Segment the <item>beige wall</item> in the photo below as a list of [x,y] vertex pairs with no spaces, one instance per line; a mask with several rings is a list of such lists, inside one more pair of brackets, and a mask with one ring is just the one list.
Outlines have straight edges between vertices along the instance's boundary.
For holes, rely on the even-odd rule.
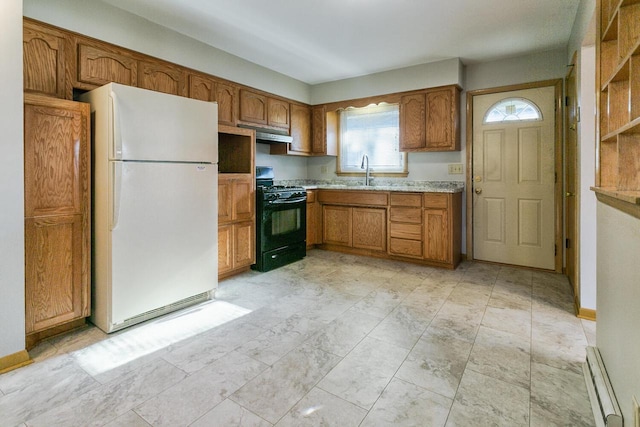
[[598,242],[597,255],[597,344],[625,420],[625,425],[632,425],[632,395],[640,399],[640,233],[640,220],[604,204],[598,202],[597,215],[597,238]]
[[22,0],[3,0],[0,4],[0,26],[2,33],[0,40],[0,81],[4,82],[0,89],[0,128],[2,129],[0,165],[0,193],[2,197],[2,206],[0,210],[0,358],[24,350],[25,343],[24,314],[24,272],[23,147],[22,40]]

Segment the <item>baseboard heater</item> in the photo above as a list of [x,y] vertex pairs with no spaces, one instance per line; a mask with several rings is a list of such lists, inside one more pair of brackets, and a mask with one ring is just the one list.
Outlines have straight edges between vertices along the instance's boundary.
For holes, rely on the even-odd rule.
[[587,354],[586,361],[583,365],[583,371],[592,409],[597,427],[623,427],[623,417],[605,368],[603,361],[597,348],[589,346],[587,349]]

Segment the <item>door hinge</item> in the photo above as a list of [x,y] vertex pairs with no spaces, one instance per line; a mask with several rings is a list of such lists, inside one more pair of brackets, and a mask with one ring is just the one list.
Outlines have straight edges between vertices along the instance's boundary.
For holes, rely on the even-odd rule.
[[557,256],[557,245],[554,245],[554,256]]
[[568,239],[565,239],[565,248],[569,249],[570,247],[570,239],[566,238]]
[[554,172],[554,183],[557,183],[558,181],[558,179],[557,172]]
[[565,106],[569,106],[569,96],[566,96],[565,99]]
[[580,110],[580,106],[577,107],[576,118],[576,122],[580,122],[581,121]]

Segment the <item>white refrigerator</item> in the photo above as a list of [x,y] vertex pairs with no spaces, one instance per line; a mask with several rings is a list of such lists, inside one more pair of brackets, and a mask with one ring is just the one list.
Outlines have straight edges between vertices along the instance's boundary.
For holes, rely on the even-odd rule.
[[105,332],[111,332],[210,298],[217,287],[217,171],[218,155],[217,104],[111,83],[82,95],[80,100],[91,104],[93,139],[93,169],[92,322]]

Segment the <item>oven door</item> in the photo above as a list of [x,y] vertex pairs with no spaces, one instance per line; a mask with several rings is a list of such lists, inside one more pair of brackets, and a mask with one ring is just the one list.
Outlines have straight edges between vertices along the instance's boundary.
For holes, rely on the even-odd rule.
[[260,229],[260,249],[264,252],[284,247],[297,243],[305,243],[306,239],[306,197],[302,197],[295,199],[265,201],[263,207]]
[[256,256],[256,263],[252,268],[263,272],[271,270],[304,258],[306,254],[306,196],[296,199],[266,201],[258,200],[258,214]]

